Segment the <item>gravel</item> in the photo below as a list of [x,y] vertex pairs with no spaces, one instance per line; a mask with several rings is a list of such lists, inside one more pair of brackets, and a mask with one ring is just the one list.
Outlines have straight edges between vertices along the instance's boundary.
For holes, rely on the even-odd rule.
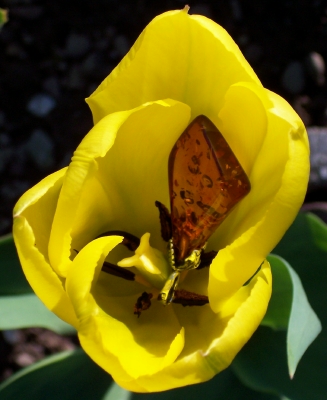
[[[184,7],[183,1],[164,1],[157,3],[147,0],[140,1],[96,0],[92,1],[72,0],[0,0],[0,7],[9,8],[9,22],[5,24],[0,33],[0,149],[0,191],[1,195],[0,212],[0,235],[10,232],[12,207],[24,191],[47,175],[68,163],[73,151],[92,125],[91,114],[84,100],[110,72],[125,54],[145,26],[153,17],[166,10]],[[323,1],[305,2],[290,1],[279,4],[271,0],[260,3],[253,0],[231,0],[226,2],[196,2],[191,4],[190,13],[200,13],[215,20],[227,29],[239,46],[265,86],[286,98],[298,112],[307,126],[325,127],[327,122],[327,100],[325,76],[325,63],[327,55],[327,17]],[[326,199],[325,166],[321,165],[318,170],[314,168],[311,176],[313,180],[308,197],[309,201]],[[313,159],[324,158],[321,154]]]

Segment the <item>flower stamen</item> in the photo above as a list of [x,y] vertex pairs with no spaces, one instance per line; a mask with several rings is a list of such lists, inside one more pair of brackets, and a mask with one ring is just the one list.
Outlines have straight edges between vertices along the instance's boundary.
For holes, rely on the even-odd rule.
[[175,290],[174,293],[174,297],[172,301],[173,303],[180,304],[185,307],[186,306],[202,306],[209,303],[209,301],[208,296],[198,294],[181,289],[182,290]]
[[155,205],[159,210],[159,214],[161,230],[161,235],[164,241],[168,242],[172,237],[172,233],[171,216],[166,206],[160,202],[159,201],[155,201]]
[[118,266],[109,262],[105,261],[102,267],[102,271],[115,276],[122,278],[126,280],[134,281],[135,279],[135,273],[124,268]]
[[142,311],[144,311],[148,309],[151,305],[151,299],[153,296],[153,294],[151,293],[143,292],[141,296],[138,298],[136,303],[134,306],[134,314],[138,316],[138,319],[140,316]]
[[140,239],[134,235],[130,233],[123,231],[117,230],[113,230],[111,231],[107,231],[97,236],[96,239],[102,237],[118,235],[116,236],[122,236],[123,238],[122,244],[127,247],[130,251],[134,251],[139,247],[140,243]]
[[218,253],[217,251],[211,250],[213,251],[206,252],[202,252],[201,254],[200,263],[198,267],[197,268],[198,270],[206,267],[210,267],[210,265]]

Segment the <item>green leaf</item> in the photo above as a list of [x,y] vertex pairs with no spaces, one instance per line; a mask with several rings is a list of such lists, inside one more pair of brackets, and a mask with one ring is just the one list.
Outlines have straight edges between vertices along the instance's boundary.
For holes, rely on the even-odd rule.
[[8,13],[6,9],[4,9],[0,8],[0,30],[4,24],[5,23],[8,21]]
[[60,334],[70,334],[75,332],[74,328],[60,319],[54,314],[48,310],[35,294],[23,294],[25,295],[5,296],[0,297],[0,330],[16,329],[30,327],[41,327],[49,329]]
[[312,240],[316,247],[323,251],[323,252],[327,252],[327,226],[320,218],[315,215],[310,213],[311,214],[306,214],[306,218],[308,225],[309,228],[311,232]]
[[288,269],[283,259],[272,255],[268,257],[272,270],[272,274],[273,278],[272,283],[272,296],[269,303],[268,309],[264,318],[261,323],[261,325],[270,327],[274,329],[282,329],[286,330],[288,326],[292,304],[293,290],[291,277]]
[[132,396],[132,392],[126,390],[122,388],[114,382],[113,382],[109,389],[105,395],[101,400],[131,400]]
[[[306,389],[302,396],[298,397],[294,382],[298,376],[296,374],[294,381],[290,380],[288,373],[286,354],[285,350],[286,332],[282,331],[274,331],[267,327],[259,327],[248,343],[236,357],[232,365],[232,369],[243,383],[255,390],[275,393],[275,395],[281,395],[288,396],[294,400],[306,400],[310,399],[321,400],[323,398],[315,397],[311,389],[310,384],[305,383]],[[312,392],[312,397],[307,395]]]
[[207,382],[159,393],[141,394],[133,393],[131,400],[196,400],[202,399],[207,400],[273,400],[277,400],[280,398],[271,394],[261,393],[254,391],[243,385],[231,370],[232,369],[227,369],[214,377],[214,378]]
[[233,364],[233,369],[244,383],[257,390],[271,391],[277,394],[285,396],[293,400],[325,400],[327,387],[326,381],[327,373],[327,323],[326,300],[327,264],[327,250],[323,244],[327,242],[327,232],[326,225],[318,218],[310,214],[299,214],[295,221],[274,251],[289,262],[299,275],[311,305],[317,314],[324,328],[321,333],[304,354],[302,359],[292,380],[288,377],[286,351],[285,353],[286,332],[272,330],[265,327],[260,327],[236,358]]
[[293,377],[299,361],[309,346],[321,331],[321,324],[315,313],[311,307],[308,301],[301,282],[298,276],[288,263],[280,257],[271,254],[268,258],[272,268],[273,278],[273,291],[272,300],[262,324],[268,326],[275,328],[282,328],[286,321],[284,328],[287,328],[287,357],[290,376]]
[[31,293],[32,289],[26,279],[21,267],[12,236],[13,235],[7,235],[0,238],[0,272],[1,276],[0,283],[0,295],[7,295],[16,294]]
[[298,276],[292,268],[287,264],[293,284],[293,299],[291,313],[287,333],[287,349],[288,365],[290,376],[293,378],[298,363],[305,352],[321,331],[322,327],[320,321],[310,305],[300,280]]
[[29,400],[98,400],[102,399],[112,381],[111,377],[99,367],[80,349],[79,350],[64,352],[47,358],[33,365],[22,370],[11,377],[0,385],[0,396],[1,400],[16,400],[20,399]]

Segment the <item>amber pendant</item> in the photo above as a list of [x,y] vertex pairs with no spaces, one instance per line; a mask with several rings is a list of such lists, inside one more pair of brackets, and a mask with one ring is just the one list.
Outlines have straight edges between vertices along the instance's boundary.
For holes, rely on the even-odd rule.
[[[193,261],[203,249],[208,239],[227,216],[236,204],[248,194],[251,188],[249,179],[224,137],[216,127],[207,117],[200,115],[194,119],[181,135],[170,153],[168,166],[171,213],[172,234],[170,255],[172,268],[176,271],[195,268],[199,265],[199,261]],[[159,297],[165,304],[169,303],[179,279],[171,279],[171,288],[166,289],[169,279]]]

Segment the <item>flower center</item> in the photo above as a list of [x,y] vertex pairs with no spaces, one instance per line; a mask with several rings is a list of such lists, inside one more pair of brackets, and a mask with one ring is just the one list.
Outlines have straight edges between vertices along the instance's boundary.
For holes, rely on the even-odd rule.
[[140,244],[135,251],[135,253],[132,257],[125,258],[117,263],[119,267],[135,267],[138,271],[144,278],[148,282],[157,289],[161,289],[165,283],[169,276],[171,272],[171,268],[168,262],[161,251],[150,246],[150,233],[146,233],[141,237]]
[[[150,233],[144,234],[136,248],[134,256],[121,260],[117,266],[108,266],[115,273],[125,274],[118,268],[136,267],[140,277],[151,286],[160,290],[158,298],[164,305],[176,302],[186,305],[202,305],[209,302],[207,297],[177,289],[182,272],[209,265],[216,254],[206,255],[203,251],[209,238],[228,215],[235,205],[249,193],[251,186],[248,177],[220,131],[206,116],[200,115],[193,120],[180,136],[171,150],[168,161],[169,192],[171,214],[163,204],[156,200],[155,205],[159,208],[162,238],[169,243],[169,263],[161,252],[151,247],[149,241]],[[139,298],[135,306],[136,314],[140,315],[141,311],[149,308],[153,295],[145,292]],[[125,234],[128,242],[131,235]]]
[[[153,292],[159,293],[156,299],[162,302],[164,305],[172,303],[180,304],[184,306],[201,306],[209,303],[208,297],[181,289],[177,289],[178,282],[183,279],[187,270],[194,269],[201,269],[210,265],[217,252],[213,251],[205,254],[202,250],[196,251],[195,260],[192,254],[184,260],[183,264],[180,263],[176,266],[174,262],[173,249],[170,236],[170,216],[166,207],[161,203],[156,201],[155,205],[159,208],[160,216],[161,232],[164,240],[170,242],[169,259],[160,251],[150,246],[150,233],[145,233],[140,239],[129,233],[122,231],[109,231],[99,235],[99,237],[115,235],[123,236],[122,244],[127,247],[130,251],[134,251],[134,255],[123,259],[117,263],[117,265],[105,261],[102,268],[102,271],[127,280],[137,281],[147,287],[152,288]],[[151,305],[151,300],[153,297],[153,293],[143,292],[134,305],[134,314],[140,316],[142,311],[147,310]],[[129,268],[137,268],[137,273],[132,272]],[[180,276],[182,271],[184,276]]]

